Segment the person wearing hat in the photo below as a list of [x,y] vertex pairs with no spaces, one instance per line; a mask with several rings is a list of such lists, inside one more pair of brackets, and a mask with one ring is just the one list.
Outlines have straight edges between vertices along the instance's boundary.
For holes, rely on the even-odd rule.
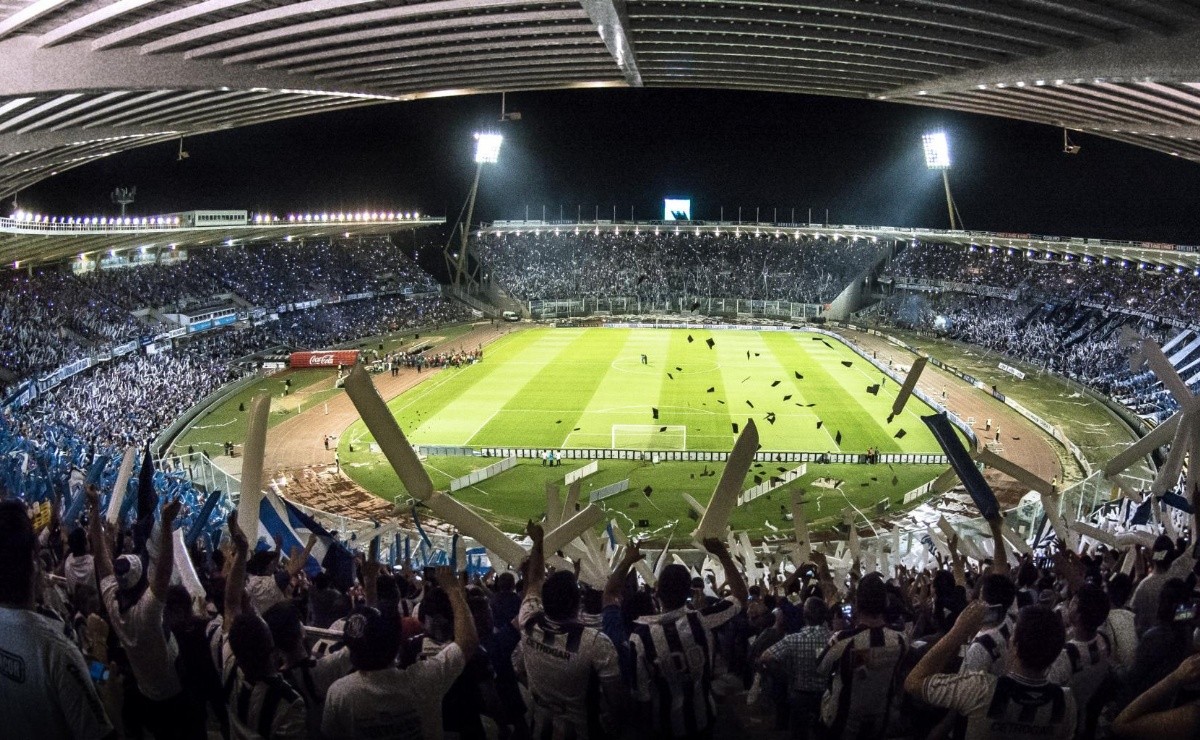
[[7,737],[102,738],[110,735],[113,728],[98,696],[96,686],[88,677],[88,668],[80,649],[64,635],[62,623],[37,613],[35,594],[38,590],[37,541],[32,522],[20,500],[0,501],[0,653],[3,657],[3,668],[0,672],[0,735]]
[[127,707],[131,701],[134,711],[126,713],[138,718],[155,737],[204,737],[204,727],[180,727],[178,717],[186,716],[188,705],[176,667],[178,647],[173,636],[164,627],[164,606],[174,566],[172,527],[183,503],[177,498],[162,508],[158,525],[157,553],[151,573],[145,574],[141,557],[135,554],[123,554],[114,560],[100,510],[100,492],[94,485],[86,488],[89,510],[89,533],[96,575],[100,585],[100,594],[112,627],[125,651],[136,685],[136,691],[127,695]]
[[334,682],[327,694],[321,728],[324,735],[334,739],[422,737],[426,740],[439,740],[443,737],[442,718],[442,699],[462,670],[479,643],[475,625],[461,582],[449,568],[436,568],[437,585],[449,596],[453,613],[454,640],[436,654],[402,669],[397,666],[396,658],[401,644],[397,611],[389,610],[386,616],[369,605],[346,619],[343,635],[355,672]]

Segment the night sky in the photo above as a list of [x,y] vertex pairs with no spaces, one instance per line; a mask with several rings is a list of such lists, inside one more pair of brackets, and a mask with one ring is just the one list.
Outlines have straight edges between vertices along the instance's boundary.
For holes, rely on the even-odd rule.
[[966,228],[973,229],[1200,244],[1200,220],[1194,216],[1200,189],[1200,165],[1081,133],[1071,137],[1084,148],[1078,156],[1062,154],[1062,130],[1001,119],[862,100],[703,90],[605,89],[511,94],[507,108],[523,113],[523,121],[499,123],[499,96],[458,97],[371,107],[271,123],[185,139],[188,160],[176,161],[177,142],[143,148],[66,172],[19,194],[19,204],[26,210],[57,215],[112,214],[108,194],[116,186],[138,186],[132,213],[153,214],[197,208],[240,208],[277,213],[332,210],[415,210],[456,219],[473,175],[471,132],[494,127],[506,136],[499,166],[485,168],[475,220],[518,218],[557,214],[613,217],[661,218],[663,197],[691,197],[695,219],[735,218],[739,205],[747,221],[761,207],[761,218],[806,219],[808,207],[819,223],[828,207],[830,222],[866,225],[948,227],[940,176],[924,169],[920,138],[924,131],[944,127],[951,141],[951,185]]

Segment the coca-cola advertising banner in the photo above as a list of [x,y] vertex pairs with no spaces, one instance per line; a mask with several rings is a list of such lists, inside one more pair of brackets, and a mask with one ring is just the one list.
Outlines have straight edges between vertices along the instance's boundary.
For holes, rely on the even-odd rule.
[[349,366],[355,364],[359,354],[359,350],[333,350],[329,351],[315,351],[293,352],[290,357],[290,368],[335,367],[340,365]]

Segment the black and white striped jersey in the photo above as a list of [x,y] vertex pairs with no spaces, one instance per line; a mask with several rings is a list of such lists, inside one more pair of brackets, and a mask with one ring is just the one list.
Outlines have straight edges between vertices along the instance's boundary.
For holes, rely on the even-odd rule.
[[1077,719],[1075,700],[1070,690],[1044,681],[1031,681],[1010,673],[1000,678],[985,672],[956,673],[930,676],[923,685],[921,696],[929,704],[954,710],[966,718],[964,740],[1066,740],[1074,735]]
[[902,633],[886,627],[859,627],[836,634],[818,661],[817,674],[832,676],[832,683],[822,702],[821,715],[826,727],[832,729],[834,737],[854,737],[866,732],[883,736],[898,688],[897,669],[908,649],[908,641]]
[[703,610],[694,610],[686,606],[663,614],[644,617],[635,622],[629,640],[633,666],[633,690],[636,701],[651,704],[651,716],[658,737],[679,737],[692,735],[707,729],[715,717],[715,705],[711,689],[714,671],[715,645],[712,631],[728,622],[740,612],[741,604],[733,599],[727,599]]

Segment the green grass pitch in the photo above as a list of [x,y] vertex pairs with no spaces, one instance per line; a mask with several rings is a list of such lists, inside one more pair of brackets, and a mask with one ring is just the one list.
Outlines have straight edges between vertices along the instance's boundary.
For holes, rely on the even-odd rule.
[[[533,329],[514,333],[489,346],[482,364],[444,372],[388,404],[413,444],[598,448],[613,447],[613,426],[641,428],[618,433],[617,446],[640,449],[677,449],[682,441],[678,428],[686,429],[686,449],[726,451],[735,439],[732,425],[755,419],[764,451],[863,452],[870,446],[882,452],[940,453],[938,446],[918,415],[932,412],[915,398],[891,425],[886,421],[899,386],[841,343],[811,332],[598,329]],[[369,441],[365,427],[359,421],[342,438],[352,444]],[[877,396],[867,393],[868,385],[883,384]],[[901,428],[907,432],[900,440],[895,435]]]
[[[650,427],[649,434],[626,436],[627,447],[674,449],[680,440],[674,432],[658,433],[660,427],[686,427],[686,449],[728,451],[735,438],[732,425],[755,419],[764,451],[861,452],[872,446],[883,452],[940,453],[937,444],[918,417],[932,411],[914,397],[899,419],[886,423],[898,386],[839,341],[806,332],[590,329],[538,329],[519,331],[488,346],[482,364],[445,371],[388,403],[413,444],[549,447],[611,447],[613,425]],[[904,494],[936,476],[945,468],[932,465],[809,465],[806,476],[734,511],[730,525],[758,537],[792,527],[782,516],[794,489],[806,490],[805,514],[815,531],[837,525],[845,508],[856,508],[868,521],[881,501],[899,508]],[[642,519],[651,524],[642,530],[654,540],[686,535],[695,526],[680,495],[685,491],[705,505],[715,485],[723,463],[601,461],[600,472],[584,480],[583,493],[629,477],[632,489],[602,502],[609,515],[631,528]],[[504,528],[514,532],[545,510],[544,486],[587,462],[566,460],[561,467],[544,468],[535,460],[523,460],[516,468],[454,495]],[[339,445],[345,471],[363,486],[389,499],[403,491],[381,454],[369,451],[370,434],[359,420],[343,434]],[[495,461],[487,458],[440,457],[425,462],[436,487],[446,489],[450,480]],[[751,470],[742,488],[755,486],[754,476],[768,477],[793,464],[761,463]],[[836,490],[813,485],[818,477],[842,481]],[[883,384],[878,396],[867,393],[867,385]]]

